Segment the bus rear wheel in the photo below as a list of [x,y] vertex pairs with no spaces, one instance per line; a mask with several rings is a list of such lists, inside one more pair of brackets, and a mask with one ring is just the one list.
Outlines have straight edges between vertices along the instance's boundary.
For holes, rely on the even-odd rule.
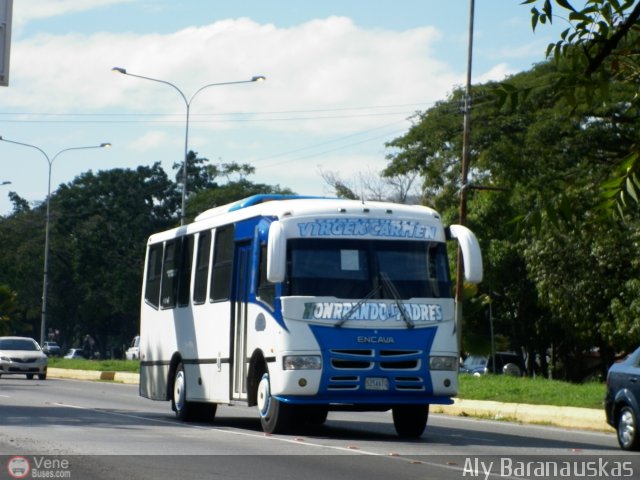
[[277,399],[271,396],[269,375],[266,372],[262,377],[257,389],[257,405],[262,428],[265,433],[284,433],[290,428],[292,414],[290,406],[281,402]]
[[181,363],[177,366],[173,381],[172,408],[175,412],[177,418],[182,421],[186,421],[190,419],[191,415],[190,409],[191,405],[186,401],[186,378],[183,364]]
[[404,438],[419,438],[425,430],[428,418],[429,409],[429,405],[397,405],[392,408],[392,415],[395,429],[399,437]]
[[177,418],[182,421],[213,421],[215,417],[217,409],[217,404],[213,403],[207,403],[191,402],[186,400],[186,377],[183,364],[181,362],[177,367],[173,383],[172,408],[175,412]]

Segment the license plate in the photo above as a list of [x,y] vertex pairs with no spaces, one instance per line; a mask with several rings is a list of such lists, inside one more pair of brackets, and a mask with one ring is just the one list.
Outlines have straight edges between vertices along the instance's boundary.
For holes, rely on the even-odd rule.
[[385,391],[389,390],[389,379],[382,377],[365,377],[365,390],[372,390]]

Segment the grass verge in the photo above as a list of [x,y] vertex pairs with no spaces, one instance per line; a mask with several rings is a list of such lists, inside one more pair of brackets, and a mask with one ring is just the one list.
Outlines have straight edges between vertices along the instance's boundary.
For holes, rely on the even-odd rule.
[[501,375],[486,375],[479,377],[468,375],[460,375],[459,392],[458,398],[473,400],[487,400],[511,403],[564,406],[601,409],[606,390],[605,384],[597,382],[592,382],[581,384],[574,384],[566,382],[541,378],[520,378]]
[[135,360],[130,361],[124,360],[94,360],[57,358],[49,358],[49,367],[53,368],[57,368],[81,370],[98,371],[139,372],[139,361]]

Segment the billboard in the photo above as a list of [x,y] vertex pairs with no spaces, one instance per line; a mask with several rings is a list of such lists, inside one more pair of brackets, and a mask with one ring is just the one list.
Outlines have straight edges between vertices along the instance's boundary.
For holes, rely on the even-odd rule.
[[12,7],[13,0],[0,0],[0,86],[8,86],[9,78],[10,57],[11,35]]

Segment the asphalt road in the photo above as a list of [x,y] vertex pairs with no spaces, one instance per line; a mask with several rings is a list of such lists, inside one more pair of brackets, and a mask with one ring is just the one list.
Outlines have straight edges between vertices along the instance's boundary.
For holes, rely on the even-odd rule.
[[182,423],[175,420],[167,402],[155,402],[138,397],[136,386],[112,383],[51,379],[44,381],[5,377],[0,380],[0,478],[17,478],[12,469],[19,465],[18,476],[22,474],[22,462],[28,463],[30,477],[50,475],[59,478],[149,478],[284,479],[309,480],[368,479],[557,478],[559,473],[570,473],[562,477],[589,478],[640,478],[640,455],[620,452],[613,434],[597,433],[431,414],[425,434],[418,441],[403,441],[396,437],[390,413],[332,413],[324,426],[290,435],[264,435],[255,411],[245,407],[220,407],[213,423]]

